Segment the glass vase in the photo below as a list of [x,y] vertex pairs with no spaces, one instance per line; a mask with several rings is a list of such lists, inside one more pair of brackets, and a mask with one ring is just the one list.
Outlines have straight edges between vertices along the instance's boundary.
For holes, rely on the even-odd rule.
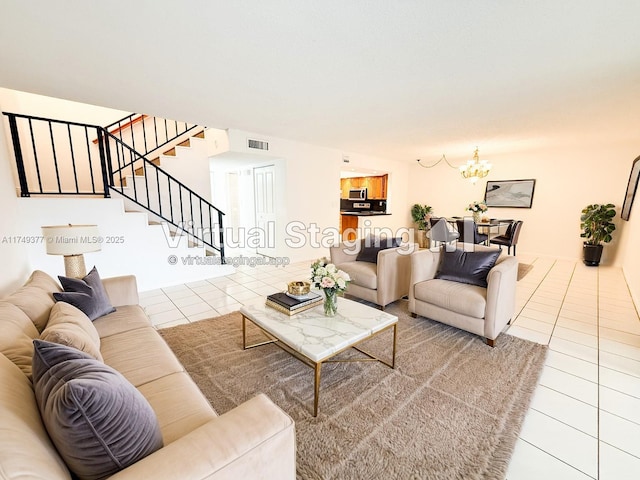
[[480,223],[481,217],[481,212],[479,211],[472,213],[473,219],[476,224],[479,223]]
[[324,297],[324,304],[323,302],[324,312],[325,316],[332,317],[336,315],[337,311],[337,292],[330,289],[323,289]]

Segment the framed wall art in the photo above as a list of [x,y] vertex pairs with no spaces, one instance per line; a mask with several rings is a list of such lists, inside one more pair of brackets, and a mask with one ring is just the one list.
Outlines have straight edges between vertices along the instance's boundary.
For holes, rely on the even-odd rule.
[[488,207],[531,208],[536,180],[534,179],[525,179],[523,180],[513,180],[487,181],[485,193],[485,202]]
[[631,209],[637,189],[640,178],[640,155],[633,162],[625,196],[622,209],[621,214],[622,219],[628,221],[630,216]]

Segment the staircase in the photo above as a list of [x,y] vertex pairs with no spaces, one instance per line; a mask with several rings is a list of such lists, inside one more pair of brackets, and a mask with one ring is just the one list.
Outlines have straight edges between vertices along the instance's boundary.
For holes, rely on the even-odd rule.
[[[162,153],[162,155],[174,157],[176,156],[176,147],[173,147],[168,150]],[[188,138],[175,146],[179,147],[191,147],[191,142],[190,138]],[[203,130],[191,136],[194,138],[205,139],[205,134]],[[154,165],[159,166],[161,165],[160,157],[159,156],[152,159],[151,161]],[[144,169],[140,166],[135,172],[136,175],[144,175]]]
[[189,147],[193,141],[204,141],[204,127],[146,115],[132,114],[105,127],[4,112],[8,120],[18,175],[21,196],[101,196],[108,198],[114,195],[124,198],[126,210],[143,210],[147,212],[151,223],[161,223],[167,226],[172,236],[186,236],[190,245],[204,247],[209,255],[219,255],[224,264],[223,212],[207,201],[209,188],[196,192],[160,166],[164,159],[175,155],[178,148]]

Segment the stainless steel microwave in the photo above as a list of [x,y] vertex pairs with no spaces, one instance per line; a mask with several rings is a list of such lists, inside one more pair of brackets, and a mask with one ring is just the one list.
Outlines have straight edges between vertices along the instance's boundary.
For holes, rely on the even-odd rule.
[[350,189],[349,192],[349,196],[348,198],[352,200],[365,200],[367,197],[367,188],[358,188],[356,189]]

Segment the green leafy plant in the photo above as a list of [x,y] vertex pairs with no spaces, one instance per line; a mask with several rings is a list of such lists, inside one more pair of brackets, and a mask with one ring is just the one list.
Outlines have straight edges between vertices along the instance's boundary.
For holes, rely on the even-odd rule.
[[430,223],[431,214],[433,210],[431,206],[426,205],[414,204],[411,209],[411,213],[412,219],[417,225],[419,230],[427,230]]
[[584,244],[591,245],[600,245],[603,243],[609,243],[612,239],[612,233],[616,228],[615,224],[611,221],[616,216],[615,205],[611,204],[593,204],[587,206],[582,210],[580,219],[582,232],[581,237],[586,239]]

